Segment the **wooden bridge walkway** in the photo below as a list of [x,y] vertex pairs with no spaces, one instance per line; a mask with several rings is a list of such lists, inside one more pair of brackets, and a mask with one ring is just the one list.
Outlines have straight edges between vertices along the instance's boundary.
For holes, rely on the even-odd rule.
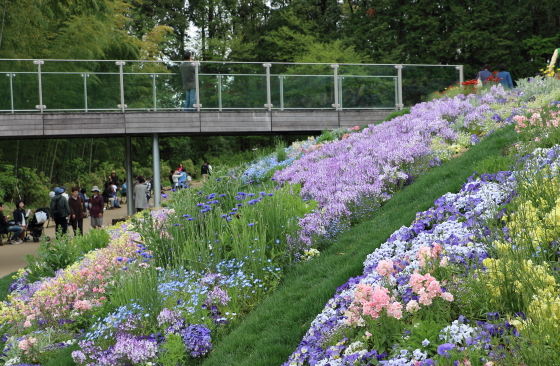
[[0,114],[0,139],[48,138],[92,136],[98,137],[109,136],[136,136],[157,134],[162,135],[194,135],[198,134],[219,135],[244,134],[294,134],[317,133],[324,130],[342,127],[364,126],[385,119],[394,109],[386,110],[313,110],[270,112],[266,111],[198,112],[155,112],[65,113],[8,113]]

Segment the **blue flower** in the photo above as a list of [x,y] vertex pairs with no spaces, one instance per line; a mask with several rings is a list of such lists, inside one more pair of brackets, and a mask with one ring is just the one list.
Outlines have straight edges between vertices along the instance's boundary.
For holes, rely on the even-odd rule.
[[248,226],[254,226],[254,223],[249,223]]
[[438,354],[446,357],[449,358],[449,351],[455,348],[455,345],[451,343],[445,343],[438,346],[437,351]]

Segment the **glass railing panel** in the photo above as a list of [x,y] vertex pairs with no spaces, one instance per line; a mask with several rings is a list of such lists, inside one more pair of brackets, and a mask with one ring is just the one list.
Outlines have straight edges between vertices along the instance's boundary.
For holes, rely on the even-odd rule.
[[397,100],[397,76],[348,76],[339,76],[339,94],[340,108],[345,109],[392,109],[396,108]]
[[327,75],[279,75],[271,78],[271,99],[274,109],[333,109],[332,105],[334,102],[334,85],[333,76]]
[[156,106],[158,110],[179,110],[183,109],[185,97],[185,93],[182,86],[181,76],[178,74],[156,74]]
[[338,76],[346,76],[350,75],[357,76],[397,76],[398,71],[395,67],[395,65],[378,65],[358,64],[356,65],[340,64],[338,68]]
[[273,64],[271,68],[271,100],[274,110],[295,109],[333,109],[332,105],[334,102],[334,69],[327,64]]
[[46,111],[65,111],[84,112],[87,108],[85,97],[85,77],[78,73],[67,73],[63,74],[47,72],[42,73],[43,103],[47,108]]
[[88,110],[92,111],[119,110],[118,106],[121,102],[120,81],[120,76],[118,72],[116,73],[89,73],[87,79],[87,92]]
[[[199,92],[202,109],[219,108],[220,102],[222,109],[226,110],[231,109],[251,109],[262,110],[267,101],[266,95],[266,79],[265,75],[250,75],[246,74],[228,75],[222,75],[220,84],[217,75],[209,75],[203,74],[199,76],[200,87]],[[217,89],[221,86],[220,93]]]
[[131,73],[132,74],[127,73],[123,75],[124,85],[124,99],[127,106],[127,110],[146,110],[150,109],[152,110],[156,108],[157,104],[153,104],[157,97],[153,92],[158,90],[155,87],[155,74]]
[[219,75],[266,75],[266,69],[263,65],[263,63],[235,63],[213,62],[200,62],[200,68],[199,73],[202,74],[212,75],[210,74]]
[[33,60],[0,60],[0,72],[10,72],[14,73],[23,72],[37,72],[37,65],[33,64]]
[[47,73],[59,73],[63,72],[78,73],[90,72],[111,73],[119,73],[119,67],[115,61],[87,61],[65,60],[44,60],[44,62],[41,66],[41,71]]
[[6,111],[10,112],[13,110],[12,101],[12,96],[11,77],[12,73],[4,72],[0,72],[0,112],[6,112]]
[[[199,74],[199,96],[202,109],[220,110],[226,108],[231,108],[238,102],[238,98],[235,94],[239,95],[239,85],[241,82],[241,76],[233,76],[218,74]],[[231,80],[232,76],[234,78],[239,78],[237,81]]]
[[13,73],[13,90],[14,110],[22,112],[35,112],[39,110],[35,107],[40,104],[39,93],[38,78],[36,73]]
[[37,73],[38,68],[33,62],[33,60],[0,60],[0,111],[34,112],[39,110],[34,107],[39,104],[39,93]]
[[459,71],[453,66],[424,66],[404,65],[402,70],[403,86],[403,103],[405,107],[411,106],[419,102],[428,101],[428,95],[433,92],[437,91],[441,91],[452,85],[456,85],[459,81]]

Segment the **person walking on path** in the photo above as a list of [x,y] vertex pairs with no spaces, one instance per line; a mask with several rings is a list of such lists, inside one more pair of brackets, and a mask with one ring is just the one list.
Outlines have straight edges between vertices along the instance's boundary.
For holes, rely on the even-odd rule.
[[513,82],[510,74],[506,69],[506,65],[502,63],[498,67],[499,71],[497,75],[497,77],[501,79],[499,82],[503,85],[504,88],[509,88],[509,89],[513,88]]
[[141,212],[144,208],[148,207],[147,194],[147,192],[144,178],[143,177],[139,177],[139,183],[134,187],[135,201],[136,212]]
[[[23,231],[22,227],[18,225],[9,225],[4,215],[4,203],[0,202],[0,231],[5,232],[12,232],[13,234],[9,244],[21,244],[22,242],[19,237]],[[3,244],[0,243],[0,245],[4,245]]]
[[201,167],[201,176],[203,181],[205,181],[207,180],[210,173],[211,168],[209,164],[209,162],[205,162]]
[[72,194],[69,200],[69,204],[71,212],[70,223],[73,229],[74,235],[83,235],[83,218],[87,216],[87,211],[84,202],[79,194],[79,187],[72,187],[71,191]]
[[185,62],[181,63],[179,67],[182,76],[183,86],[185,93],[185,98],[184,111],[195,111],[193,106],[196,102],[196,91],[195,70],[195,66],[192,65],[191,61],[193,61],[191,52],[187,51],[182,55]]
[[50,208],[51,214],[55,222],[56,226],[55,230],[58,236],[60,227],[60,233],[63,235],[67,233],[68,223],[68,219],[71,213],[68,201],[63,195],[67,188],[63,187],[56,187],[54,190],[55,196],[51,200],[50,204]]
[[91,190],[92,194],[89,199],[89,203],[91,222],[91,226],[93,229],[102,227],[103,223],[104,202],[104,198],[100,195],[100,191],[97,186],[93,186]]
[[490,65],[488,64],[484,64],[481,71],[478,72],[476,79],[481,81],[482,85],[483,84],[485,83],[487,79],[492,77],[492,73],[489,71],[490,67]]

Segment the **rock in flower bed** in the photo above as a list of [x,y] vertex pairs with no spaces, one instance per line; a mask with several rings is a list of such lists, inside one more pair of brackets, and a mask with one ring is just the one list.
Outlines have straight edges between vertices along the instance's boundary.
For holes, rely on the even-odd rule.
[[[464,293],[463,286],[474,279],[476,286],[493,285],[486,299],[495,297],[494,306],[505,300],[504,294],[495,294],[503,285],[505,273],[514,269],[500,272],[489,257],[498,248],[504,249],[504,245],[492,241],[500,237],[500,231],[490,231],[487,223],[503,217],[504,213],[500,206],[510,203],[524,177],[538,175],[544,168],[554,176],[559,172],[560,145],[553,148],[536,150],[533,158],[525,161],[521,170],[482,175],[478,178],[471,177],[458,194],[447,194],[435,201],[431,209],[418,213],[413,223],[396,231],[382,246],[366,258],[363,275],[350,280],[340,288],[313,322],[309,330],[296,350],[284,365],[415,365],[453,364],[458,365],[491,365],[505,358],[512,360],[521,349],[522,339],[517,328],[531,329],[532,325],[545,319],[542,314],[558,314],[556,303],[560,299],[555,285],[546,296],[537,297],[534,301],[542,312],[533,311],[532,321],[526,320],[524,313],[509,312],[509,320],[501,317],[499,312],[488,313],[486,320],[470,321],[467,317],[478,315],[462,313],[477,306],[468,304],[474,300]],[[543,290],[556,283],[545,266],[535,270],[530,260],[523,268],[532,285],[538,287],[538,278],[546,278]],[[515,246],[515,240],[506,234],[505,242]],[[526,231],[526,226],[520,222],[517,233]],[[538,262],[544,258],[532,255],[534,261]],[[520,290],[518,282],[509,283]],[[551,342],[541,339],[544,347]],[[511,234],[506,226],[502,231]],[[501,276],[501,282],[496,280],[496,276]],[[539,246],[547,242],[541,240]]]

